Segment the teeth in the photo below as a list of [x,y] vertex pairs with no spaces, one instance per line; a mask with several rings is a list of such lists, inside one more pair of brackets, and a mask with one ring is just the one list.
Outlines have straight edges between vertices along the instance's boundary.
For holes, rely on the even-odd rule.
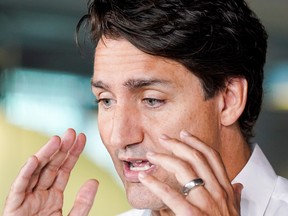
[[137,167],[130,166],[130,170],[135,171],[144,171],[149,169],[150,167],[151,169],[151,166],[147,164],[145,166]]
[[145,163],[142,160],[136,161],[132,163],[131,161],[130,166],[130,170],[133,171],[144,171],[149,169],[154,165],[150,164],[152,163],[146,162]]

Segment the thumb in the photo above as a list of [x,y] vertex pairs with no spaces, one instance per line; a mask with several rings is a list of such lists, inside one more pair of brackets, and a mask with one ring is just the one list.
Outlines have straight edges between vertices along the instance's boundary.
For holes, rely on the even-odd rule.
[[69,216],[87,216],[89,213],[93,204],[97,191],[99,184],[99,182],[98,181],[94,179],[90,179],[82,186],[77,194],[74,204],[69,214]]

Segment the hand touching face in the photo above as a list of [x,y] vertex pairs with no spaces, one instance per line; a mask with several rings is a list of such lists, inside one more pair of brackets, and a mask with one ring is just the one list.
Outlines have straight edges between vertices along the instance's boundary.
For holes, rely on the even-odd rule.
[[199,186],[193,187],[185,194],[181,191],[175,189],[161,181],[156,177],[143,172],[139,172],[139,180],[154,194],[165,203],[168,208],[161,209],[155,211],[162,213],[172,212],[176,215],[219,215],[223,216],[240,215],[240,204],[242,185],[238,184],[231,185],[221,158],[218,152],[217,152],[186,131],[181,131],[180,135],[180,139],[175,139],[162,135],[160,144],[171,154],[154,153],[152,152],[147,153],[147,157],[150,162],[170,172],[177,180],[180,185],[185,185],[192,180],[200,180],[204,182]]

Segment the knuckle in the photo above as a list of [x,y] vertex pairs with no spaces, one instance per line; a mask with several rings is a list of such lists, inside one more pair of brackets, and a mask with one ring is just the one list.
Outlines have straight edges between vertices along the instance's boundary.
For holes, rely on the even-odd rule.
[[203,160],[203,158],[204,158],[202,153],[197,150],[193,149],[192,150],[191,155],[196,161]]
[[184,173],[191,170],[191,166],[188,162],[184,161],[181,159],[177,159],[176,158],[175,163],[177,162],[179,166],[177,166],[177,170],[175,170],[175,172],[178,171],[181,173]]
[[219,152],[212,148],[210,148],[209,151],[209,153],[211,157],[217,159],[218,161],[221,157]]
[[165,194],[170,194],[172,190],[169,185],[165,185],[167,184],[163,185],[162,189]]
[[227,202],[228,200],[228,195],[225,190],[224,191],[221,187],[219,190],[215,190],[215,198],[217,202],[224,202],[222,201]]
[[184,162],[182,162],[182,166],[181,166],[183,170],[183,171],[187,171],[191,169],[191,167],[188,163]]

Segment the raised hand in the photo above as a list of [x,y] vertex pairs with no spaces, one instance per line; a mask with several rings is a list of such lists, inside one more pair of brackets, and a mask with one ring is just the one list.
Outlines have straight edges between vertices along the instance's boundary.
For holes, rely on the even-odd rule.
[[[57,136],[52,137],[37,153],[28,159],[13,183],[5,204],[3,216],[16,216],[23,215],[28,216],[32,215],[55,216],[62,215],[63,199],[63,193],[68,182],[71,170],[72,170],[84,148],[86,142],[86,138],[84,134],[79,134],[77,138],[74,129],[68,129],[62,139]],[[95,180],[88,180],[80,189],[76,197],[75,202],[69,214],[71,216],[84,216],[88,215],[93,203],[98,187],[98,182]]]
[[[233,216],[240,215],[240,202],[242,186],[241,184],[237,184],[231,185],[221,158],[219,154],[208,146],[200,141],[186,131],[180,134],[181,139],[179,140],[171,138],[167,136],[162,137],[162,144],[171,154],[148,153],[147,157],[151,163],[161,167],[174,174],[180,185],[182,186],[194,179],[199,182],[203,179],[205,185],[201,184],[188,191],[187,195],[183,195],[181,190],[178,191],[165,184],[154,177],[143,172],[139,174],[139,180],[146,186],[170,208],[175,215],[179,216],[186,215],[184,216],[194,215]],[[200,181],[196,180],[200,178]]]

